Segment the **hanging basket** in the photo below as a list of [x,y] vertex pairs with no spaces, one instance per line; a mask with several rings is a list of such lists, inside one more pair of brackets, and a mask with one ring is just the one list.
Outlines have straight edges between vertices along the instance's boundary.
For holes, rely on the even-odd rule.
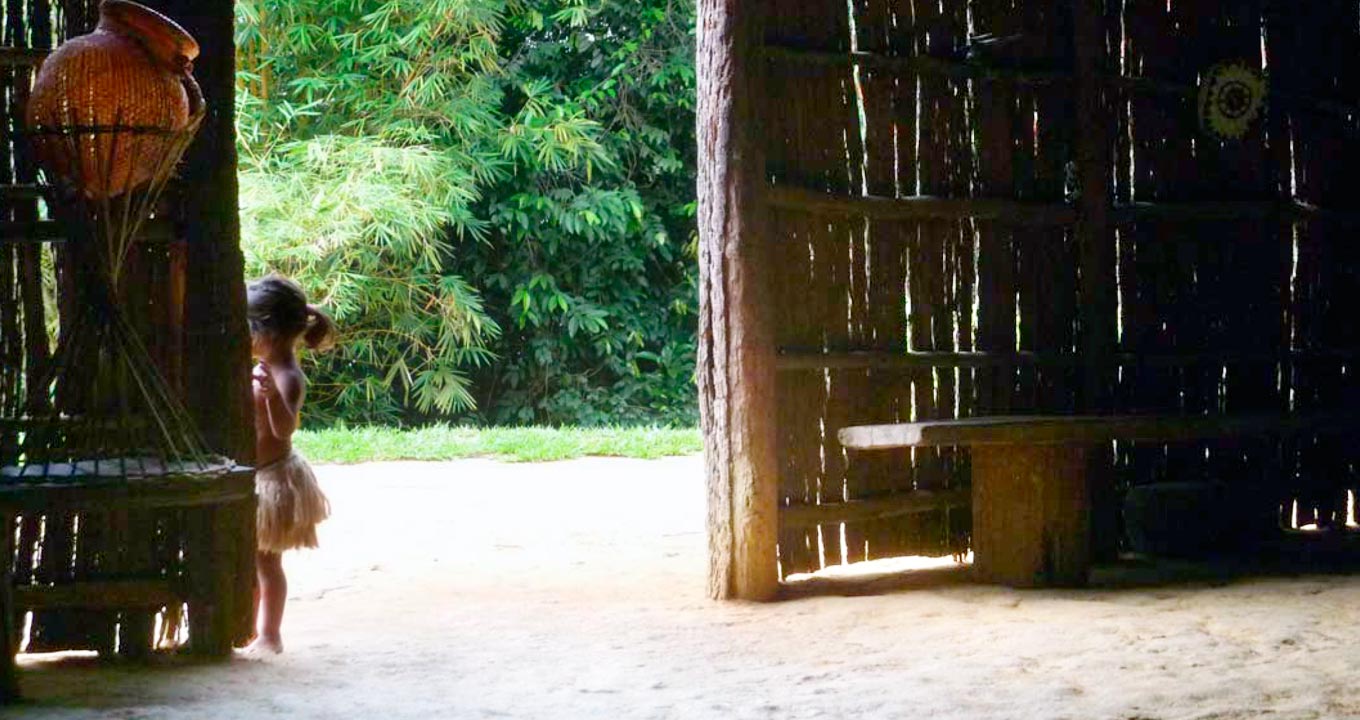
[[[205,110],[201,92],[192,75],[192,62],[200,52],[196,41],[179,25],[153,10],[126,0],[105,0],[100,6],[100,18],[94,32],[66,41],[40,67],[26,111],[27,128],[33,133],[34,154],[53,180],[77,189],[91,199],[112,198],[164,178],[169,169],[163,161],[172,150],[175,134],[192,127]],[[64,142],[71,132],[87,132],[82,143]]]
[[49,187],[48,206],[65,231],[75,296],[70,316],[64,316],[55,354],[28,395],[32,400],[8,437],[18,447],[0,448],[0,457],[17,457],[19,462],[0,468],[0,478],[16,484],[123,481],[239,472],[233,463],[210,452],[197,427],[162,376],[124,310],[119,295],[123,266],[144,222],[156,213],[158,198],[197,131],[203,116],[203,101],[189,73],[198,46],[177,24],[153,11],[126,0],[104,0],[97,30],[63,44],[42,66],[28,111],[28,137]]

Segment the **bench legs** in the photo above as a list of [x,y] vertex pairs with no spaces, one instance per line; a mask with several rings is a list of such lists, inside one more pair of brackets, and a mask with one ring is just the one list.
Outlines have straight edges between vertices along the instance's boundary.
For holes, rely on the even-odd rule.
[[978,445],[971,448],[973,523],[974,573],[980,581],[1020,587],[1051,586],[1080,586],[1086,582],[1091,559],[1090,526],[1090,499],[1086,476],[1088,451],[1082,446],[1046,445]]

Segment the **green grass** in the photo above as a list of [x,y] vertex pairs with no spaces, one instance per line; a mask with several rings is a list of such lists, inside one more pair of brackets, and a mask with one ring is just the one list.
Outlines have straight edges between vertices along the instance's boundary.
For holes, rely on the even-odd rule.
[[345,428],[298,432],[293,440],[299,451],[314,463],[351,463],[400,460],[440,461],[474,457],[487,457],[514,462],[535,462],[563,460],[589,456],[607,456],[648,459],[697,453],[703,449],[698,429],[634,428],[479,428],[438,425],[419,429],[398,429],[377,427]]

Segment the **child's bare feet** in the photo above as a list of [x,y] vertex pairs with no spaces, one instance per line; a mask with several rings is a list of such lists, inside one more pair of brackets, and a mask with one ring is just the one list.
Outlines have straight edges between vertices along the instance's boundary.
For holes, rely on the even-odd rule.
[[253,655],[274,654],[281,654],[283,651],[283,645],[280,637],[268,637],[261,635],[243,649],[244,653]]

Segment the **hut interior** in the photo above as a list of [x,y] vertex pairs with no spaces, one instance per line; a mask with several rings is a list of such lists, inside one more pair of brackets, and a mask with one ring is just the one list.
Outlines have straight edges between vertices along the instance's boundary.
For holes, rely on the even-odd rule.
[[[1299,6],[1267,0],[944,0],[700,0],[699,47],[701,294],[700,386],[709,480],[710,592],[716,597],[771,598],[787,576],[848,562],[904,555],[960,556],[977,546],[974,474],[1013,457],[942,443],[855,453],[841,442],[842,429],[858,426],[1006,416],[1160,418],[1224,421],[1255,416],[1291,420],[1333,412],[1338,419],[1297,432],[1250,433],[1242,426],[1188,439],[1112,435],[1087,447],[1079,474],[1092,557],[1182,540],[1194,552],[1218,543],[1243,546],[1302,527],[1341,534],[1355,525],[1356,445],[1342,431],[1360,395],[1356,215],[1343,195],[1360,177],[1360,4],[1345,1]],[[1190,520],[1167,529],[1177,497]],[[994,512],[1014,512],[1004,497]]]
[[[13,694],[13,653],[80,649],[133,658],[187,641],[195,652],[221,656],[249,635],[253,619],[254,503],[252,472],[237,472],[210,482],[128,483],[92,489],[69,482],[0,482],[1,549],[0,626],[6,629],[3,663],[11,673],[0,695]],[[196,38],[202,50],[193,67],[208,106],[197,136],[126,261],[119,286],[124,312],[180,406],[186,408],[210,449],[247,470],[253,455],[242,257],[240,253],[235,170],[233,4],[228,0],[146,0],[146,5],[174,19]],[[45,379],[72,317],[78,314],[69,225],[59,222],[25,130],[24,111],[37,69],[57,44],[90,31],[99,17],[98,0],[4,0],[0,14],[0,84],[5,123],[0,149],[0,435],[0,467],[34,462],[36,458],[10,457],[35,409],[44,405]]]

